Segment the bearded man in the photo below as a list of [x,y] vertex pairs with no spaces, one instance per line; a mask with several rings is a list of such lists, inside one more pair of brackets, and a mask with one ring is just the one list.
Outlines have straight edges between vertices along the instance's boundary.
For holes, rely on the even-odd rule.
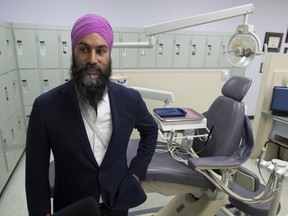
[[[146,196],[140,184],[140,180],[145,180],[146,172],[155,150],[157,139],[158,128],[139,93],[134,90],[110,81],[111,71],[111,53],[113,45],[113,31],[108,21],[103,17],[93,14],[88,14],[79,18],[74,24],[71,32],[72,52],[71,80],[39,96],[34,102],[30,116],[27,134],[26,153],[26,193],[29,216],[45,216],[51,214],[49,176],[50,151],[52,151],[55,164],[55,182],[53,203],[54,213],[81,200],[93,196],[99,204],[101,216],[127,216],[129,208],[134,207],[146,201]],[[137,154],[128,166],[126,152],[130,136],[134,128],[139,131],[140,139]]]

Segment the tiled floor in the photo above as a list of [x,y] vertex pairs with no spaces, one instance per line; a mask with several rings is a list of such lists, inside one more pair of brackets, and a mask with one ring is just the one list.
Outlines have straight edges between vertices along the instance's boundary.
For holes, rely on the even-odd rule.
[[[24,154],[12,176],[0,198],[0,216],[26,216],[28,215],[27,211],[25,193],[24,183],[25,183],[24,179],[25,159],[25,154]],[[148,194],[148,198],[145,203],[131,210],[132,211],[138,211],[144,209],[157,207],[165,205],[172,197],[165,197],[161,195],[156,194],[152,194]],[[288,207],[284,204],[287,203],[288,193],[288,181],[286,178],[284,186],[284,190],[281,198],[282,206],[279,216],[288,216]],[[254,160],[250,160],[244,165],[256,173],[258,173],[256,165]],[[268,177],[265,175],[265,171],[263,171],[264,177]]]

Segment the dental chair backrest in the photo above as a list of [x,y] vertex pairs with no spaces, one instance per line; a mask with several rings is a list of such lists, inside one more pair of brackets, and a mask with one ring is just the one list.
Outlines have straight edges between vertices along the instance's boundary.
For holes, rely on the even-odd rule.
[[[252,80],[246,77],[242,77],[234,76],[227,81],[222,88],[222,95],[215,99],[208,111],[204,114],[207,119],[207,127],[211,130],[211,136],[210,140],[206,143],[197,139],[193,141],[193,148],[201,152],[197,154],[201,157],[222,156],[231,156],[238,150],[241,143],[241,139],[244,133],[243,130],[247,130],[247,124],[250,124],[248,119],[245,114],[245,105],[242,100],[251,86]],[[241,154],[245,154],[246,156],[251,153],[240,152],[239,158],[242,157]],[[252,149],[247,148],[243,148],[243,151],[251,151]]]

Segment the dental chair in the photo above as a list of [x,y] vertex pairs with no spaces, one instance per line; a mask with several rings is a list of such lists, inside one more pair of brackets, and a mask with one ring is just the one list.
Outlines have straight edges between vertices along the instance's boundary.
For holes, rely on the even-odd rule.
[[[217,98],[204,115],[207,120],[207,126],[209,133],[206,139],[200,138],[192,138],[192,148],[187,150],[192,152],[192,154],[184,157],[184,163],[175,160],[173,155],[168,151],[160,151],[157,149],[148,168],[146,179],[143,183],[143,187],[146,192],[154,192],[166,195],[174,195],[173,199],[158,212],[154,216],[190,216],[194,215],[199,216],[204,216],[215,215],[226,202],[228,198],[226,190],[229,190],[229,182],[239,166],[249,158],[253,148],[254,143],[250,121],[245,114],[245,105],[242,101],[251,85],[252,80],[244,77],[232,77],[226,82],[222,88],[222,95]],[[129,146],[127,154],[130,161],[136,153],[138,140],[131,140]],[[204,128],[193,132],[195,134],[207,133]],[[157,145],[160,149],[168,143],[159,141]],[[177,143],[181,147],[181,143]]]

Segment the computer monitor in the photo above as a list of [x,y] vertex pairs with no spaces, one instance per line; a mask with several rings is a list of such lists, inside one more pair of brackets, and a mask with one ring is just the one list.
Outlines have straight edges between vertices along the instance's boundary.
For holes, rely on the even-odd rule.
[[273,115],[285,116],[288,117],[288,87],[278,86],[274,86],[273,91],[270,109]]

